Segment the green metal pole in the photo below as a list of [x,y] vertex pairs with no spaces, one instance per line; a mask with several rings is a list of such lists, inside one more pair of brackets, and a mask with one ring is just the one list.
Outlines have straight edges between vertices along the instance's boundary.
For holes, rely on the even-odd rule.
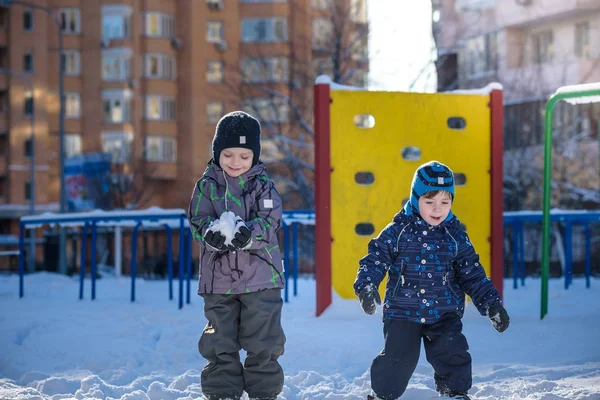
[[542,279],[541,286],[541,310],[540,319],[544,318],[548,311],[548,291],[549,269],[550,243],[550,201],[552,162],[552,136],[553,110],[556,104],[562,100],[575,98],[596,96],[600,95],[600,89],[575,92],[565,92],[557,93],[550,97],[545,110],[545,127],[544,150],[544,172],[543,195],[542,243],[542,256],[541,275]]

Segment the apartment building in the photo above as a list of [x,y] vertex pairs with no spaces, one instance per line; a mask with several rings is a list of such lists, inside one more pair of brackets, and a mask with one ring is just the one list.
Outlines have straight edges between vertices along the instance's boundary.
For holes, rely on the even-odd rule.
[[[300,126],[312,124],[312,85],[317,74],[346,75],[346,84],[365,85],[368,68],[366,35],[358,36],[367,29],[365,0],[19,0],[2,2],[0,9],[0,68],[11,72],[0,74],[0,233],[17,233],[16,218],[29,213],[31,194],[35,194],[35,212],[58,211],[60,159],[59,142],[59,65],[62,57],[65,103],[64,152],[67,157],[83,153],[108,152],[120,174],[136,182],[135,191],[147,191],[145,198],[125,206],[144,207],[186,208],[195,182],[204,170],[210,157],[215,124],[224,113],[242,108],[259,117],[264,127],[263,160],[270,164],[269,169],[290,209],[303,203],[295,192],[295,165],[311,166],[313,158],[312,137]],[[343,68],[334,59],[332,47],[339,30],[335,23],[341,17],[348,28],[340,37],[350,50]],[[31,157],[32,125],[34,130],[35,158]],[[306,188],[312,187],[312,175],[304,176]],[[31,186],[32,160],[35,172],[35,186]],[[59,55],[59,33],[62,38],[63,50]],[[347,14],[340,13],[340,6],[348,10]],[[298,142],[308,144],[291,149]]]
[[[549,97],[559,86],[596,82],[600,80],[600,0],[432,0],[432,28],[438,51],[436,66],[438,74],[438,91],[444,91],[465,88],[477,88],[494,81],[502,83],[504,90],[504,124],[505,174],[508,186],[522,187],[520,195],[515,188],[515,201],[521,201],[518,197],[530,197],[527,207],[541,208],[538,174],[541,168],[545,106]],[[564,200],[554,199],[553,206],[576,207],[599,204],[593,193],[598,193],[598,144],[600,124],[600,103],[574,106],[560,103],[556,110],[554,127],[558,129],[556,140],[562,144],[554,149],[559,153],[554,159],[556,180],[564,183],[563,194],[558,186],[553,193]],[[571,203],[565,198],[581,192],[581,201]]]

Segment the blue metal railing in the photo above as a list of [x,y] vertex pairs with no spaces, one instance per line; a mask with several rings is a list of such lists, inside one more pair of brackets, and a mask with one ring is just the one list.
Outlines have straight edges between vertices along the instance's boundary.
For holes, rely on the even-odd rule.
[[[573,248],[572,244],[573,230],[573,225],[580,224],[584,227],[585,237],[585,271],[586,287],[590,288],[591,264],[591,233],[590,224],[600,222],[600,211],[574,210],[576,211],[562,210],[550,210],[550,216],[551,222],[560,222],[565,224],[565,233],[564,238],[565,246],[565,268],[564,275],[565,281],[564,285],[567,290],[572,283],[573,275]],[[504,212],[504,226],[512,226],[513,232],[512,241],[513,287],[517,289],[519,278],[521,281],[521,285],[525,285],[525,271],[524,250],[525,242],[523,225],[529,223],[542,223],[542,211],[516,211],[514,212]]]

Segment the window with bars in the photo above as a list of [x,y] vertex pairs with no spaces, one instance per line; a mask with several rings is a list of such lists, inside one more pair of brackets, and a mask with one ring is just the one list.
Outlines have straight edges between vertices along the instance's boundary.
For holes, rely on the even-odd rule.
[[222,102],[219,102],[214,101],[207,103],[207,119],[208,123],[217,123],[219,120],[224,114],[224,106]]
[[75,119],[80,117],[80,111],[81,107],[80,102],[80,94],[75,92],[65,92],[65,117],[68,118]]
[[262,58],[243,58],[241,61],[242,81],[250,83],[269,82],[287,82],[289,79],[289,60],[285,57],[266,57]]
[[250,98],[242,100],[242,110],[252,115],[257,115],[261,121],[266,121],[274,123],[284,123],[288,121],[289,107],[287,103],[283,99],[277,98],[264,98]]
[[224,40],[223,23],[219,21],[208,21],[207,24],[206,38],[207,42],[212,43],[218,43]]
[[174,37],[174,19],[172,15],[167,14],[159,12],[147,12],[145,18],[145,29],[144,31],[146,36],[157,37],[169,38]]
[[103,118],[105,123],[110,124],[117,124],[131,121],[131,104],[132,92],[129,90],[107,90],[103,92]]
[[590,57],[590,26],[588,22],[582,22],[575,25],[575,55],[579,57],[586,58]]
[[80,17],[80,13],[79,9],[75,8],[61,8],[59,11],[59,16],[61,23],[61,29],[63,33],[72,34],[76,34],[80,33],[80,28],[81,24]]
[[113,163],[122,164],[129,162],[131,159],[131,150],[133,139],[133,132],[118,132],[106,131],[102,133],[102,147],[104,152],[111,154]]
[[28,90],[24,92],[24,114],[28,116],[31,116],[34,112],[34,95],[32,91]]
[[314,18],[312,21],[312,45],[313,49],[325,49],[332,45],[331,44],[333,39],[334,29],[334,25],[331,19],[327,18]]
[[151,95],[146,97],[146,119],[151,120],[156,120],[171,121],[175,119],[175,99],[171,97],[158,95]]
[[111,49],[102,52],[102,79],[105,81],[121,81],[130,79],[131,60],[131,52],[120,49]]
[[23,55],[23,71],[26,73],[33,73],[34,71],[34,57],[32,52],[28,52]]
[[242,21],[241,37],[242,42],[283,42],[288,40],[287,19],[282,17],[273,17],[271,18],[244,18]]
[[150,78],[174,80],[176,77],[176,64],[175,58],[169,55],[154,53],[146,55],[146,77]]
[[551,30],[544,31],[538,32],[532,35],[533,53],[533,64],[541,64],[551,62],[553,58],[553,31]]
[[62,56],[62,65],[64,69],[64,75],[76,76],[80,74],[80,54],[78,50],[64,50]]
[[107,15],[103,15],[102,20],[102,35],[103,39],[121,39],[128,38],[131,33],[131,18],[130,14],[125,14],[121,15],[117,14],[109,14]]
[[64,142],[65,156],[70,157],[81,154],[82,150],[82,145],[81,136],[82,135],[78,134],[69,133],[64,135]]
[[223,63],[220,61],[209,61],[207,67],[206,80],[210,83],[219,83],[223,81]]
[[171,137],[157,136],[154,135],[146,137],[146,144],[145,148],[146,152],[146,160],[153,162],[176,162],[177,156],[176,140]]
[[29,9],[23,11],[23,30],[28,31],[33,31],[34,27],[34,17],[33,10]]

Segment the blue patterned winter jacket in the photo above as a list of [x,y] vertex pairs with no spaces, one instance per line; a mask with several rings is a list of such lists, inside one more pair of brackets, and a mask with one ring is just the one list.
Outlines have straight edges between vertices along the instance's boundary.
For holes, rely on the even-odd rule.
[[446,313],[455,312],[462,317],[465,306],[465,293],[471,297],[475,306],[482,315],[486,314],[489,304],[500,300],[499,293],[486,275],[467,233],[454,215],[436,227],[429,226],[418,214],[407,215],[404,210],[394,217],[393,222],[383,229],[379,236],[371,240],[368,246],[368,254],[361,259],[354,288],[357,295],[366,285],[373,283],[377,288],[387,273],[388,277],[386,285],[383,318],[408,320],[424,324],[434,323]]

